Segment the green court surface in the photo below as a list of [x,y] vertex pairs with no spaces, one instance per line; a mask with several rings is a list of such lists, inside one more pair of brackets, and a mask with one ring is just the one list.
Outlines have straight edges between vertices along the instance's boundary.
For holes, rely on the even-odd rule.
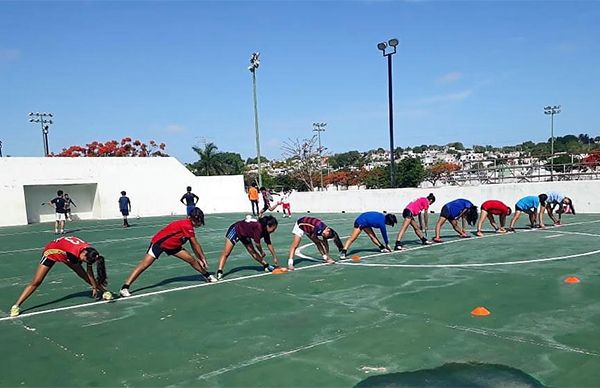
[[[491,233],[482,238],[458,239],[446,224],[443,235],[446,243],[422,247],[410,229],[406,236],[409,250],[381,255],[364,235],[360,236],[348,255],[361,255],[361,261],[346,260],[330,266],[307,258],[319,256],[305,237],[295,272],[276,275],[263,272],[241,245],[236,247],[227,264],[225,281],[214,284],[203,283],[191,267],[174,257],[163,256],[132,285],[133,297],[108,303],[91,300],[89,288],[64,265],[56,264],[38,291],[24,303],[21,317],[8,319],[8,311],[35,271],[43,246],[54,237],[50,223],[0,229],[0,342],[4,351],[0,368],[0,386],[271,386],[365,386],[383,384],[402,386],[462,385],[493,386],[596,386],[600,384],[600,215],[567,216],[564,227],[539,230],[521,229],[505,236]],[[135,219],[129,229],[120,228],[120,221],[77,221],[68,225],[71,234],[93,243],[106,257],[111,291],[115,292],[145,252],[151,236],[174,217]],[[207,226],[196,231],[208,257],[211,270],[215,270],[227,227],[244,214],[207,215]],[[285,264],[295,216],[282,220],[273,238],[281,262]],[[310,214],[321,218],[345,237],[351,230],[355,214]],[[472,317],[470,311],[481,305],[492,311],[488,317]],[[566,276],[579,276],[580,284],[564,284]],[[393,242],[397,226],[389,234]]]

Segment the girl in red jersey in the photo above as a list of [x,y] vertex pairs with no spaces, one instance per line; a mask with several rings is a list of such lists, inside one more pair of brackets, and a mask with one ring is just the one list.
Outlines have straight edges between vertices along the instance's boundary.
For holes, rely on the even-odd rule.
[[[502,202],[497,200],[489,200],[484,202],[481,206],[481,213],[478,222],[476,235],[482,238],[483,234],[481,230],[486,217],[497,233],[506,233],[505,225],[507,216],[511,214],[511,208]],[[499,217],[500,226],[499,228],[495,222],[494,215],[498,215]]]
[[[258,220],[250,219],[239,221],[231,225],[226,233],[225,245],[220,257],[217,273],[217,279],[220,280],[224,277],[223,270],[224,266],[236,243],[241,241],[253,259],[261,264],[266,272],[272,272],[278,264],[278,261],[275,250],[271,242],[270,235],[277,229],[278,223],[277,219],[272,216],[264,216]],[[260,243],[260,239],[264,239],[267,246],[272,255],[275,266],[269,264],[263,259],[266,255]],[[256,245],[253,244],[253,240]]]
[[336,262],[329,256],[329,250],[328,239],[333,239],[340,252],[343,248],[343,244],[340,238],[336,232],[319,219],[312,217],[302,217],[297,220],[292,231],[293,235],[293,239],[289,250],[288,269],[293,271],[294,267],[294,258],[296,250],[303,236],[306,234],[313,242],[322,256],[324,262],[328,264],[332,264]]
[[[205,255],[200,244],[196,238],[194,228],[204,225],[204,215],[200,208],[195,207],[189,211],[188,218],[172,222],[155,234],[151,241],[147,252],[139,263],[129,276],[121,288],[120,293],[121,297],[127,297],[131,296],[129,289],[131,285],[139,276],[143,272],[155,262],[163,252],[168,255],[172,255],[186,262],[203,275],[205,280],[209,282],[216,282],[214,276],[208,273],[208,266]],[[188,240],[196,257],[195,258],[183,248],[183,244]]]
[[[96,249],[90,246],[90,244],[74,236],[61,237],[47,244],[44,249],[41,260],[33,279],[25,288],[16,302],[11,308],[10,316],[13,317],[20,315],[20,306],[39,286],[43,281],[45,277],[56,262],[63,262],[71,269],[82,279],[92,287],[92,295],[94,299],[106,291],[107,279],[104,257],[100,255]],[[94,277],[93,266],[94,262],[97,266],[97,278]],[[83,269],[82,263],[87,263],[86,270]]]

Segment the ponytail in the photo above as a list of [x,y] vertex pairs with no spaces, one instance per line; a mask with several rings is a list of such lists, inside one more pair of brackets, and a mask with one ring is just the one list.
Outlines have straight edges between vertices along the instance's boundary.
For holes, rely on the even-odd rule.
[[477,206],[472,206],[467,210],[466,217],[467,223],[470,225],[475,225],[478,219],[478,211]]
[[436,199],[433,193],[429,193],[429,195],[425,198],[428,200],[432,203],[434,203]]
[[342,242],[337,232],[334,230],[330,228],[331,232],[331,237],[339,251],[341,251],[344,247]]
[[105,260],[103,256],[99,256],[96,262],[97,268],[96,267],[97,272],[97,276],[96,281],[99,285],[106,286],[107,284],[107,275],[105,263]]

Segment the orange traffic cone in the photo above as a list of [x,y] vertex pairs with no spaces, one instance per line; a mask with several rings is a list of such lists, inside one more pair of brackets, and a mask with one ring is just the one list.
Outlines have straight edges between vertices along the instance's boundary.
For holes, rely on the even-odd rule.
[[487,308],[480,306],[478,307],[477,307],[471,311],[471,315],[476,316],[487,316],[491,314],[489,310]]
[[361,259],[361,257],[357,255],[354,255],[351,257],[352,261],[360,261]]
[[580,279],[578,277],[574,276],[569,276],[564,279],[564,282],[568,284],[575,284],[580,283]]

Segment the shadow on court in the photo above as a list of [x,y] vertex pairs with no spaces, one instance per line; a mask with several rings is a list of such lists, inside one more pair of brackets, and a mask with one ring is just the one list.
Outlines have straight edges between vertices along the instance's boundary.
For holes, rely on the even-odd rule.
[[21,311],[23,313],[43,307],[50,306],[61,302],[64,301],[76,298],[86,297],[86,296],[93,300],[91,296],[91,291],[80,291],[82,292],[73,293],[52,301],[30,307]]
[[503,365],[478,363],[448,363],[437,368],[372,376],[358,383],[355,387],[415,387],[420,386],[439,387],[545,387],[542,383],[526,373],[518,369]]

